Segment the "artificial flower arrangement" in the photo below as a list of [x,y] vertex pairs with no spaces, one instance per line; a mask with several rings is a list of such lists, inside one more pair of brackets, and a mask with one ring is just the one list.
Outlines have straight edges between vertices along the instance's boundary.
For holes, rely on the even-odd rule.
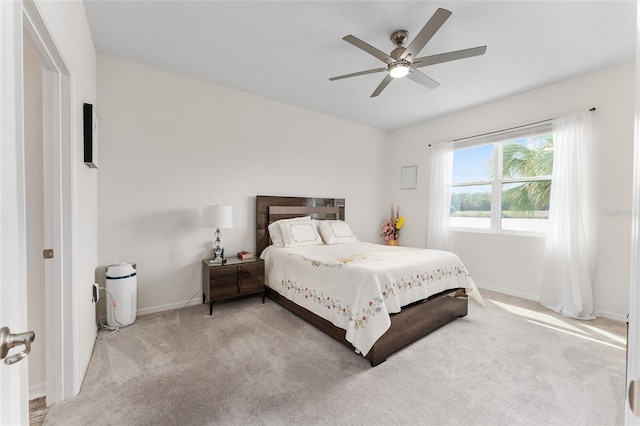
[[404,217],[399,215],[399,206],[394,210],[394,206],[392,203],[390,210],[390,218],[383,220],[382,228],[380,234],[386,241],[395,240],[399,239],[399,231],[403,226],[405,221]]

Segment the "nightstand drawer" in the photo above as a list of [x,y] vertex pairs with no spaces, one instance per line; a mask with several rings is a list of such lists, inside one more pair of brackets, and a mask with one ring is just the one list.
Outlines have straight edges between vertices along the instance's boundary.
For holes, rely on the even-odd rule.
[[246,265],[238,266],[239,274],[240,291],[243,293],[248,292],[253,293],[257,291],[264,291],[265,282],[264,277],[264,267],[263,263],[255,263]]
[[214,267],[209,269],[210,281],[211,299],[218,299],[236,296],[240,291],[238,283],[238,273],[236,268],[220,267]]
[[202,265],[202,281],[203,303],[208,300],[210,305],[210,313],[212,315],[213,305],[216,301],[221,300],[258,293],[262,293],[263,304],[265,297],[265,285],[264,262],[259,258],[243,260],[228,258],[225,264],[212,264],[207,260],[203,260]]

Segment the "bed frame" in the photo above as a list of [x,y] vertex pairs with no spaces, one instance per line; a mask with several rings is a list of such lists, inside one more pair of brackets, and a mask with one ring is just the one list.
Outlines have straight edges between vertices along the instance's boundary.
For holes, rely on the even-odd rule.
[[[468,311],[468,300],[463,289],[453,289],[435,295],[402,308],[401,312],[391,315],[391,325],[387,332],[379,338],[365,357],[375,366],[385,361],[387,356],[459,317],[466,316]],[[345,199],[266,196],[256,196],[256,254],[258,255],[271,243],[267,228],[269,224],[279,219],[310,215],[318,219],[345,219]],[[349,347],[355,349],[345,338],[346,331],[335,326],[329,321],[296,304],[268,287],[266,287],[266,296],[324,332]]]

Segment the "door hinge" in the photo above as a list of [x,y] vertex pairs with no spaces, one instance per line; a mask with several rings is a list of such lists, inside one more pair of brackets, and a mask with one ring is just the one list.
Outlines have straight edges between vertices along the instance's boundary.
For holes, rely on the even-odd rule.
[[43,255],[44,259],[49,259],[54,258],[54,250],[52,249],[47,249],[43,250]]

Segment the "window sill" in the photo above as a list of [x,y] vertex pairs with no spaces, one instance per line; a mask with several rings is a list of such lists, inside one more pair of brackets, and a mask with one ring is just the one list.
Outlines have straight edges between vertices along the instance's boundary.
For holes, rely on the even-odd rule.
[[512,236],[533,237],[542,238],[546,238],[547,233],[545,232],[526,231],[508,230],[501,230],[497,231],[490,229],[469,228],[455,227],[450,227],[450,231],[454,232],[467,233],[490,234],[497,235]]

